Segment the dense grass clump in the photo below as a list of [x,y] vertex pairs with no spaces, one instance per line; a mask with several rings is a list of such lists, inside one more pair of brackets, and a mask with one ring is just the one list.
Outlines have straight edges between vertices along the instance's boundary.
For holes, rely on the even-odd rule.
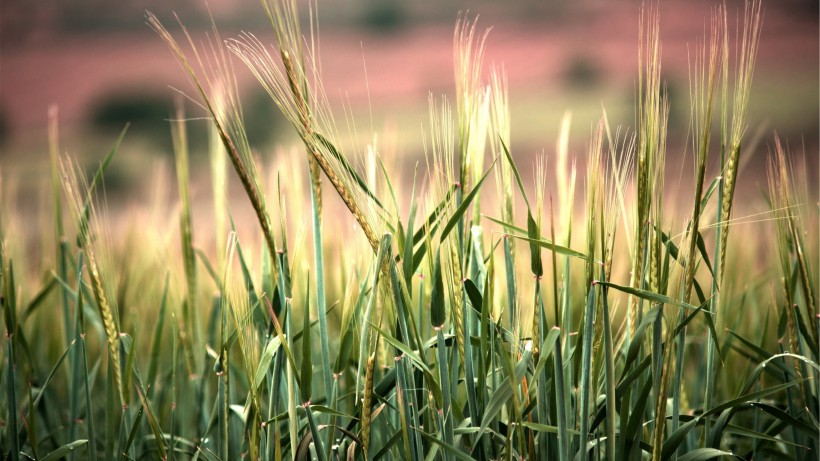
[[[152,14],[147,19],[190,77],[192,94],[211,122],[209,165],[213,198],[213,212],[192,204],[187,126],[182,108],[171,118],[179,203],[170,209],[159,198],[148,213],[136,212],[131,231],[112,228],[97,192],[125,131],[89,181],[71,159],[60,155],[56,114],[50,127],[52,213],[43,219],[54,226],[35,238],[54,252],[31,261],[13,207],[4,199],[0,222],[0,282],[5,332],[1,351],[0,448],[9,459],[319,459],[504,460],[521,459],[816,459],[820,444],[818,380],[817,227],[788,150],[775,136],[768,166],[766,232],[745,236],[737,224],[761,219],[734,214],[742,161],[750,152],[746,116],[761,28],[761,1],[748,1],[733,31],[725,7],[714,10],[708,32],[690,61],[688,148],[667,146],[670,103],[662,78],[658,7],[642,9],[634,128],[614,129],[604,111],[592,131],[582,173],[570,161],[567,144],[571,117],[564,118],[551,172],[544,156],[536,158],[530,191],[512,152],[507,78],[496,68],[484,79],[483,53],[486,37],[466,15],[458,19],[454,35],[455,101],[430,95],[430,119],[424,130],[427,170],[423,177],[396,172],[375,141],[362,149],[344,144],[323,88],[314,31],[303,37],[294,0],[264,0],[262,4],[276,35],[273,47],[247,33],[224,41],[215,30],[201,48],[183,27],[182,43]],[[281,154],[277,170],[257,160],[249,144],[233,66],[244,63],[303,142],[298,158]],[[668,154],[692,157],[692,169],[676,184],[666,185]],[[229,161],[244,192],[241,205],[229,199]],[[232,211],[248,204],[256,225],[235,219]],[[687,206],[669,206],[676,190],[687,196]]]

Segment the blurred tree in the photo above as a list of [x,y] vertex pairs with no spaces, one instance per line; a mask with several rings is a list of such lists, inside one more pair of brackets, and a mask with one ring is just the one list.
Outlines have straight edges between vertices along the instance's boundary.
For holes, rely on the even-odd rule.
[[404,8],[400,0],[364,0],[362,22],[364,26],[374,31],[385,33],[395,31],[405,24],[406,16]]
[[582,89],[594,87],[603,81],[602,69],[596,64],[592,58],[583,54],[577,53],[569,57],[563,75],[563,79],[565,84],[570,87]]
[[6,143],[10,134],[10,127],[6,111],[4,107],[0,106],[0,146]]
[[90,113],[90,123],[96,128],[107,133],[118,133],[126,123],[130,123],[129,136],[138,136],[154,139],[157,144],[164,146],[170,146],[171,139],[168,121],[169,117],[173,112],[173,103],[171,99],[158,93],[139,89],[123,89],[108,94],[99,99],[97,103],[92,105]]

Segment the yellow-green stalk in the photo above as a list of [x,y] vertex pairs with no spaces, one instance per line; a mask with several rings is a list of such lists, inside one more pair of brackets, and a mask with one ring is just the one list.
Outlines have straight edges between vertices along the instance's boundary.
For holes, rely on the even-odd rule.
[[194,352],[201,349],[200,334],[202,330],[199,314],[198,299],[198,282],[196,266],[196,258],[193,245],[193,227],[191,211],[189,190],[188,143],[184,114],[181,101],[179,101],[175,121],[172,125],[172,133],[181,210],[179,220],[179,225],[186,286],[186,293],[183,305],[183,322],[181,326],[182,339],[186,342],[186,358],[190,375],[198,374],[202,371],[201,355]]
[[[208,132],[208,147],[212,186],[212,195],[214,214],[214,225],[215,253],[217,260],[217,267],[221,269],[224,265],[224,257],[223,250],[226,246],[227,224],[227,215],[228,205],[227,201],[228,191],[228,182],[226,156],[217,130],[214,125],[209,125]],[[222,107],[221,97],[218,93],[214,98],[215,107]]]
[[569,137],[572,118],[572,112],[566,111],[562,117],[559,134],[556,140],[556,168],[555,175],[557,187],[560,225],[558,233],[562,235],[566,234],[566,240],[562,243],[569,248],[571,241],[571,234],[576,176],[576,169],[574,159],[571,168],[567,163],[569,155]]

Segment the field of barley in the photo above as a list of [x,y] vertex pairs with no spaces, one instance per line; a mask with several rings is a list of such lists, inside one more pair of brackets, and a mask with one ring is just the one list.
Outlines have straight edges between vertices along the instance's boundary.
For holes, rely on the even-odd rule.
[[[635,11],[634,87],[628,105],[609,109],[603,100],[579,116],[567,110],[539,141],[549,147],[534,156],[513,139],[519,131],[536,138],[542,129],[515,124],[507,64],[484,59],[494,35],[474,11],[453,16],[451,92],[431,88],[423,109],[395,119],[408,126],[373,128],[382,89],[403,81],[381,68],[363,72],[367,111],[336,102],[335,85],[323,72],[323,55],[333,59],[334,43],[321,40],[316,1],[264,0],[257,7],[269,35],[221,33],[217,19],[206,35],[186,29],[184,16],[147,12],[145,21],[176,65],[175,107],[154,140],[123,122],[98,163],[66,147],[58,108],[48,111],[47,157],[32,180],[21,154],[0,157],[0,293],[4,336],[0,340],[0,453],[10,460],[453,460],[813,460],[820,451],[820,350],[817,126],[798,139],[785,138],[750,116],[756,65],[766,19],[763,1],[751,0],[705,8],[686,53],[686,85],[671,87],[664,74],[663,2],[648,1]],[[252,82],[276,115],[260,122],[244,102],[240,79]],[[277,123],[287,130],[270,154],[261,152],[249,133]],[[174,154],[145,167],[122,152],[164,143]],[[594,73],[581,62],[570,77],[587,93]],[[579,150],[570,141],[579,122],[587,134]],[[119,173],[140,187],[117,189]],[[140,190],[140,200],[124,200],[122,190]]]

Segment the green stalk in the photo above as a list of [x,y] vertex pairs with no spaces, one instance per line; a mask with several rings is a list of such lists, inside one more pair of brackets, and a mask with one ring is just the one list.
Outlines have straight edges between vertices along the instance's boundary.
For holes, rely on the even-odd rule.
[[[556,340],[554,355],[554,365],[555,377],[558,435],[559,460],[567,461],[571,459],[570,454],[571,449],[568,431],[565,394],[564,395],[565,383],[563,365],[563,356],[560,335]],[[585,443],[585,437],[582,437],[582,443]]]
[[[75,371],[76,375],[82,376],[84,381],[83,385],[85,392],[87,428],[88,444],[88,459],[92,461],[96,461],[97,457],[96,446],[97,448],[94,420],[94,414],[91,396],[91,385],[88,371],[86,337],[83,299],[82,284],[83,255],[81,252],[78,257],[77,274],[77,301],[75,311],[75,339],[79,344],[81,366]],[[73,364],[71,368],[76,368]]]
[[301,407],[305,412],[307,419],[310,432],[313,434],[313,439],[315,446],[315,452],[319,461],[326,461],[325,452],[322,446],[321,440],[318,436],[319,432],[319,428],[313,415],[309,404],[305,404]]
[[[714,367],[715,344],[712,335],[707,335],[706,366],[706,387],[704,397],[703,408],[712,408],[715,382],[717,372]],[[715,316],[719,309],[721,296],[719,284],[721,277],[724,260],[720,259],[715,262],[711,288],[712,293],[709,305],[709,315]],[[723,178],[718,180],[718,195],[717,214],[718,218],[716,231],[716,235],[721,236],[722,225],[720,218],[723,212]],[[721,238],[715,238],[715,257],[720,258],[724,254],[721,248]],[[707,417],[704,422],[704,435],[710,432],[711,421]],[[677,420],[673,418],[673,431],[677,429]],[[723,150],[721,150],[721,156],[723,156]]]
[[[670,432],[673,433],[677,430],[679,426],[681,399],[681,390],[683,383],[683,373],[685,354],[685,348],[686,326],[681,328],[678,340],[677,352],[675,364],[674,381],[672,400],[672,415],[670,423]],[[686,316],[684,308],[679,308],[679,317],[678,324],[682,324]],[[672,458],[676,460],[678,453],[676,452]]]
[[316,188],[311,188],[312,217],[314,244],[314,257],[317,297],[317,310],[321,353],[322,371],[325,395],[328,398],[331,394],[333,386],[333,381],[330,361],[329,336],[327,322],[324,269],[322,241],[323,243],[321,218],[318,200],[316,196],[317,192]]
[[[330,415],[330,420],[328,428],[329,432],[328,438],[329,442],[326,446],[325,451],[327,460],[331,458],[335,439],[337,420],[337,416],[335,413]],[[333,384],[330,395],[328,400],[330,408],[335,412],[338,411],[339,405],[338,391],[339,383],[339,379],[338,375],[334,374],[333,379]]]
[[[603,330],[604,336],[604,351],[605,367],[606,389],[607,449],[607,460],[614,461],[616,454],[616,411],[615,407],[616,403],[614,345],[610,315],[609,311],[606,286],[602,286],[601,289]],[[603,269],[602,272],[605,278],[605,272]]]
[[[537,408],[538,423],[546,425],[549,420],[549,411],[550,409],[547,390],[547,384],[550,379],[546,366],[539,375],[534,376],[535,384],[537,387]],[[538,444],[536,448],[537,459],[542,460],[546,459],[547,446],[549,442],[548,433],[539,430],[538,435]],[[540,355],[544,353],[546,349],[552,345],[543,344],[543,339],[547,336],[542,334],[542,338],[538,338],[543,350],[539,351],[539,356],[536,357],[536,363],[541,362]],[[538,309],[541,314],[541,327],[538,331],[544,331],[546,327],[546,323],[543,311],[543,307]],[[536,302],[540,302],[540,296],[537,296]],[[540,287],[540,283],[536,282],[536,287]]]
[[396,395],[398,399],[401,422],[402,435],[404,446],[404,458],[415,461],[422,459],[422,455],[418,431],[415,429],[417,426],[417,420],[415,417],[415,405],[410,405],[413,392],[408,386],[406,365],[404,356],[398,356],[395,360],[395,364],[397,371],[397,382]]
[[[51,183],[54,211],[55,249],[58,275],[64,281],[68,281],[68,268],[67,255],[68,247],[64,232],[64,225],[62,215],[62,202],[59,163],[59,143],[57,109],[55,105],[49,108],[49,122],[48,131]],[[64,330],[66,345],[70,342],[73,335],[75,326],[72,320],[69,301],[69,290],[67,286],[61,286],[60,297],[62,307]],[[72,422],[76,419],[76,392],[74,379],[70,379],[68,383],[69,401],[71,420],[69,427],[69,440],[75,440],[76,423]],[[78,351],[76,349],[71,352],[70,361],[73,367],[77,360]],[[72,460],[75,454],[71,453]]]
[[[570,283],[571,279],[570,264],[570,258],[565,256],[563,289],[561,295],[561,303],[563,310],[562,320],[564,325],[570,326],[573,325],[572,306],[570,300]],[[564,348],[569,351],[577,347],[573,343],[573,339],[572,335],[566,334],[564,340]],[[567,369],[566,374],[572,382],[574,375],[573,360],[567,362]],[[575,412],[571,412],[568,416],[569,419],[568,424],[572,427],[576,427],[577,423],[575,416]],[[571,381],[570,386],[574,385]]]
[[[217,364],[218,387],[217,388],[217,404],[219,436],[217,446],[220,457],[224,460],[229,459],[229,416],[230,412],[229,405],[229,383],[230,369],[227,331],[227,317],[226,312],[229,308],[227,304],[227,296],[224,292],[221,298],[223,299],[220,311],[221,335],[221,343],[220,352]],[[226,261],[226,267],[230,259],[229,257]]]
[[519,315],[517,305],[517,301],[515,271],[511,240],[509,236],[505,236],[503,240],[506,276],[507,300],[509,308],[509,327],[510,331],[516,331]]
[[[72,349],[69,359],[70,365],[70,373],[68,385],[69,399],[69,416],[71,421],[69,425],[68,440],[76,440],[76,422],[79,417],[78,412],[78,404],[80,384],[83,377],[87,377],[87,371],[84,367],[80,367],[80,354],[84,354],[84,338],[81,338],[81,334],[77,324],[77,318],[82,316],[80,300],[82,296],[81,287],[78,285],[77,294],[78,305],[75,310],[72,335],[75,341],[82,342],[83,347]],[[62,237],[58,243],[58,272],[60,279],[64,281],[68,281],[68,263],[67,258],[68,242]],[[65,309],[70,313],[69,300],[70,291],[67,286],[60,286],[61,301]],[[70,456],[71,460],[75,459],[76,455],[72,452]],[[80,264],[82,264],[82,253],[80,253]],[[78,280],[79,277],[81,266],[78,270]],[[86,408],[91,408],[89,404]],[[90,450],[92,445],[88,445]]]
[[580,437],[579,435],[581,453],[584,458],[586,455],[586,444],[589,437],[589,410],[590,400],[593,393],[591,381],[591,363],[593,343],[593,327],[596,303],[595,289],[595,285],[591,285],[588,292],[586,309],[584,315],[584,321],[582,355],[579,393],[580,407]]
[[156,387],[155,383],[157,371],[159,366],[159,358],[167,308],[168,294],[168,289],[170,273],[166,272],[164,287],[159,310],[157,323],[155,327],[152,342],[149,369],[147,377],[147,385],[149,386],[147,390],[148,398],[152,398]]
[[13,272],[13,265],[10,260],[6,269],[4,265],[2,250],[0,250],[0,266],[3,270],[4,299],[3,306],[6,328],[6,338],[7,342],[6,355],[6,374],[7,380],[6,385],[7,427],[9,454],[11,461],[18,461],[20,449],[18,442],[17,407],[16,384],[16,375],[15,371],[17,366],[14,356],[14,340],[16,328],[16,290]]
[[119,388],[114,383],[112,371],[113,367],[109,366],[106,373],[106,384],[105,389],[106,395],[105,418],[105,459],[114,459],[115,445],[118,439],[117,434],[117,427],[122,418],[122,413],[121,406],[117,404],[116,392]]
[[176,326],[177,325],[175,315],[171,313],[173,332],[171,336],[172,345],[171,360],[171,376],[170,380],[171,386],[172,403],[170,413],[170,420],[169,441],[168,452],[169,450],[171,460],[175,459],[175,453],[177,433],[176,416],[177,402],[179,402],[179,398],[177,380],[177,375],[178,357],[179,353],[177,339],[180,336]]
[[[451,394],[450,379],[449,375],[450,371],[450,366],[447,355],[447,349],[443,334],[441,327],[435,327],[436,331],[437,345],[436,349],[437,353],[437,368],[439,372],[439,381],[442,394],[442,400],[441,407],[438,411],[443,423],[441,430],[444,442],[453,446],[454,433]],[[446,449],[443,453],[443,457],[445,461],[452,461],[452,456]]]
[[205,366],[199,355],[192,352],[204,350],[201,335],[202,328],[197,300],[198,282],[195,253],[193,246],[193,228],[189,189],[189,179],[188,140],[186,126],[184,120],[184,114],[180,104],[176,116],[178,122],[172,124],[172,136],[174,143],[178,188],[181,205],[179,224],[187,294],[183,306],[183,319],[186,326],[186,337],[190,338],[189,370],[192,374],[201,373]]
[[[286,388],[288,407],[288,426],[292,459],[295,461],[296,452],[295,451],[298,441],[298,428],[296,384],[294,375],[295,371],[289,360],[285,362],[286,372]],[[288,346],[292,351],[293,347],[291,322],[292,310],[290,300],[286,298],[285,302],[286,306],[285,310],[286,314],[284,322],[284,333],[287,339]]]
[[379,269],[384,262],[392,241],[392,235],[386,234],[382,239],[380,243],[374,264],[370,292],[367,305],[362,321],[360,337],[359,361],[357,370],[356,401],[358,401],[358,394],[361,384],[362,373],[365,365],[361,359],[363,357],[368,357],[372,354],[374,347],[374,342],[371,331],[372,325],[378,324],[378,319],[374,322],[373,317],[373,313],[376,308],[378,293],[378,284],[382,271]]

